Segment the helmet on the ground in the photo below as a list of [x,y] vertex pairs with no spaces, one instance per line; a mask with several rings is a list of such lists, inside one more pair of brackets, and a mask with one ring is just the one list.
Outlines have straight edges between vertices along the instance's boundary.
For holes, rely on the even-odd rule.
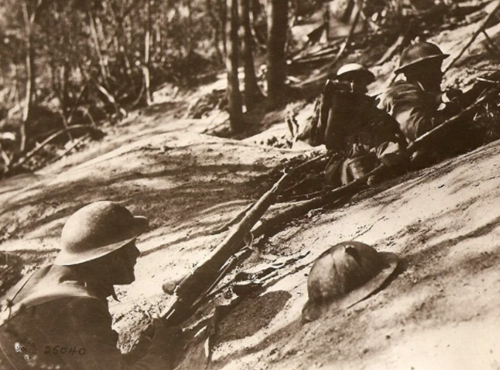
[[393,273],[397,265],[397,257],[394,253],[378,252],[372,247],[360,242],[350,241],[340,243],[330,248],[317,258],[309,274],[307,285],[309,299],[302,311],[303,320],[307,322],[319,318],[324,309],[331,305],[335,305],[337,309],[349,308],[367,297],[382,285],[385,280]]
[[404,70],[417,64],[424,61],[436,59],[437,60],[443,60],[449,56],[449,54],[444,54],[438,46],[432,43],[426,42],[420,42],[415,44],[411,45],[404,49],[401,55],[400,59],[399,68],[394,71],[398,73],[404,72]]
[[149,221],[144,216],[134,216],[124,207],[115,202],[107,201],[99,201],[86,206],[80,209],[69,217],[63,228],[61,238],[61,250],[53,263],[57,265],[73,265],[82,263],[96,259],[106,255],[124,246],[132,241],[145,231]]
[[374,74],[362,65],[357,63],[350,63],[341,67],[337,72],[337,78],[344,80],[348,80],[357,76],[362,76],[365,80],[367,85],[375,81],[375,77]]

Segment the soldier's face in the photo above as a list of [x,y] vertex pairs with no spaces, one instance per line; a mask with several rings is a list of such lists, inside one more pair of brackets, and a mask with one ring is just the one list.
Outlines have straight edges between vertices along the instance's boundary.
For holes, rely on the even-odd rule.
[[125,269],[126,267],[128,273],[127,274],[131,284],[135,279],[135,266],[140,253],[140,252],[133,241],[132,243],[130,243],[126,246],[122,248],[124,251],[124,261]]
[[112,285],[122,285],[131,284],[135,279],[135,273],[134,271],[137,259],[140,253],[134,242],[131,242],[118,250],[112,259]]
[[406,77],[409,81],[417,81],[421,83],[425,88],[431,91],[439,91],[443,77],[443,73],[441,69],[442,60],[438,59],[433,59],[421,62],[407,69],[404,73]]
[[359,73],[348,73],[348,74],[338,77],[339,82],[340,81],[348,82],[353,85],[351,86],[353,87],[353,91],[357,93],[364,94],[368,92],[367,86],[373,81],[368,78],[365,74]]

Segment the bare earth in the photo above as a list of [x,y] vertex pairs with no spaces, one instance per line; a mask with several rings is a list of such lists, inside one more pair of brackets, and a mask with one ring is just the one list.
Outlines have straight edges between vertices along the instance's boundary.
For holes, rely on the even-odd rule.
[[[426,369],[500,369],[500,345],[498,330],[500,326],[500,210],[500,145],[498,141],[477,150],[362,193],[338,210],[316,210],[294,222],[268,241],[263,252],[264,256],[284,257],[307,251],[309,255],[279,272],[284,276],[261,295],[247,298],[220,323],[210,369]],[[51,261],[58,249],[58,236],[67,217],[77,209],[93,201],[107,199],[121,202],[134,212],[150,218],[150,228],[138,241],[143,253],[137,264],[137,282],[118,290],[119,301],[111,304],[115,327],[121,334],[121,346],[128,350],[134,333],[129,330],[158,312],[172,300],[161,291],[162,283],[182,277],[210,252],[225,235],[211,236],[209,232],[225,223],[270,187],[273,181],[260,180],[284,160],[310,153],[311,149],[284,150],[254,144],[252,140],[240,141],[218,138],[201,133],[212,124],[207,120],[173,119],[172,107],[167,104],[152,107],[130,117],[102,141],[33,175],[18,176],[0,183],[0,249],[14,251],[26,261],[26,270]],[[311,262],[328,247],[345,240],[357,240],[397,254],[401,260],[395,277],[378,293],[348,310],[329,314],[317,321],[303,326],[299,322],[301,309],[307,299],[306,281]],[[238,271],[268,263],[267,259],[254,258],[239,267]],[[460,49],[455,42],[449,49]]]

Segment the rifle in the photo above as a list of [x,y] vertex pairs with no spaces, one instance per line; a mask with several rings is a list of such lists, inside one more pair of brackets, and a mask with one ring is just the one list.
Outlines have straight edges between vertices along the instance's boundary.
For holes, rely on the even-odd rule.
[[[493,87],[484,89],[481,84],[477,86],[482,89],[481,93],[473,103],[465,108],[460,112],[453,116],[419,137],[407,147],[406,151],[410,154],[414,152],[423,144],[429,140],[429,137],[435,136],[437,132],[441,132],[446,128],[455,125],[471,114],[476,112],[484,103],[500,95],[500,81],[493,81],[482,78],[477,81],[484,83],[486,82],[494,85]],[[476,88],[473,88],[471,92],[475,93]]]
[[180,324],[191,316],[197,308],[198,304],[223,277],[231,269],[225,267],[232,256],[241,250],[245,245],[244,239],[250,234],[252,229],[271,205],[275,202],[279,193],[283,188],[285,182],[290,176],[311,163],[322,159],[325,155],[321,155],[313,158],[284,173],[278,181],[263,195],[259,199],[247,212],[243,218],[219,246],[187,276],[183,278],[174,290],[175,299],[174,303],[160,314],[166,326],[174,326]]
[[[178,283],[174,289],[175,300],[171,306],[162,311],[159,318],[164,326],[169,327],[178,326],[191,317],[195,312],[199,303],[222,278],[230,269],[225,267],[225,263],[230,261],[234,254],[244,247],[244,239],[250,232],[252,228],[274,202],[285,181],[292,173],[284,173],[281,177],[248,211],[235,228],[215,250],[189,274]],[[129,362],[133,362],[144,356],[155,333],[155,325],[151,324],[142,329],[138,338],[127,356]],[[233,267],[231,263],[228,264]]]
[[182,280],[174,291],[175,299],[174,303],[167,309],[162,312],[160,317],[164,319],[166,326],[173,326],[178,325],[190,317],[193,313],[194,303],[199,300],[200,296],[206,294],[215,281],[220,280],[221,269],[229,258],[241,249],[244,245],[243,241],[254,225],[274,202],[285,180],[290,175],[286,172],[253,206],[230,234],[226,238],[210,255],[206,260],[202,262],[188,275]]
[[[264,229],[258,223],[265,212],[275,202],[287,179],[301,169],[316,161],[323,159],[327,155],[321,154],[308,160],[282,175],[280,179],[263,195],[254,204],[245,214],[234,229],[214,251],[189,274],[178,282],[167,284],[173,291],[175,298],[174,302],[159,314],[159,319],[165,327],[178,326],[191,317],[199,307],[203,300],[217,284],[235,265],[238,261],[238,253],[245,245],[245,237],[261,236]],[[144,356],[155,333],[155,325],[152,324],[141,329],[139,335],[131,349],[127,354],[128,361],[133,362]],[[224,227],[232,225],[233,221]]]

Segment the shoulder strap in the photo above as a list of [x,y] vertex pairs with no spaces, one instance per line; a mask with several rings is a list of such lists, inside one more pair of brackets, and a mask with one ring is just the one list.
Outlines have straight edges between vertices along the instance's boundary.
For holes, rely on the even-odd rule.
[[9,290],[4,299],[7,303],[9,302],[13,302],[21,290],[23,289],[33,276],[41,271],[47,267],[41,267],[43,268],[39,270],[35,270],[23,278],[10,290]]
[[63,283],[42,290],[28,297],[20,302],[18,302],[26,308],[36,306],[48,302],[59,299],[70,297],[84,297],[95,298],[85,287],[80,285],[68,283]]
[[[49,302],[60,299],[72,297],[79,297],[98,298],[93,295],[83,286],[70,283],[65,283],[47,287],[33,294],[19,302],[13,305],[9,305],[9,301],[3,309],[3,311],[0,315],[0,327],[4,325],[7,321],[16,316],[22,311],[28,308],[40,305]],[[28,282],[26,281],[22,286],[23,286]]]

